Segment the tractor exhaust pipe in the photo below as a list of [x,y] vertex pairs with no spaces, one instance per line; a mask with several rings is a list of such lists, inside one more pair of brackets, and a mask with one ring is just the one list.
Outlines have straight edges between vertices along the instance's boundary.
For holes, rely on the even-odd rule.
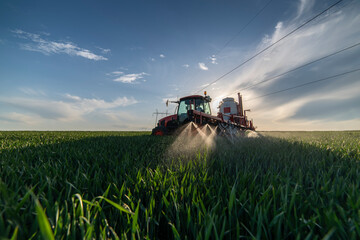
[[244,116],[243,110],[242,97],[239,92],[238,94],[238,112],[239,116]]

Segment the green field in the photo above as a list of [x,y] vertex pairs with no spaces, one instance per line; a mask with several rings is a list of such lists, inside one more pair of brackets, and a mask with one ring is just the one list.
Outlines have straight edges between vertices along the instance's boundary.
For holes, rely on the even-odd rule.
[[175,154],[168,149],[174,149],[175,137],[151,137],[148,132],[0,132],[0,238],[37,239],[41,238],[70,239],[116,239],[324,239],[360,239],[360,131],[348,132],[264,132],[258,137],[242,137],[233,145],[224,139],[216,139],[211,148],[203,147],[182,150],[180,145]]

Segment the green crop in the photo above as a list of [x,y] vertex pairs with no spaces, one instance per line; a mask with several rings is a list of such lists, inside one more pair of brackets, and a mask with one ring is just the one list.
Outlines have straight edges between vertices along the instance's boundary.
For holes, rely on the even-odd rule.
[[231,144],[225,139],[217,138],[212,148],[203,147],[186,153],[177,148],[176,154],[169,154],[169,150],[176,137],[153,137],[147,132],[0,132],[0,238],[17,239],[183,239],[360,239],[360,131],[346,132],[262,132],[260,137],[244,137]]

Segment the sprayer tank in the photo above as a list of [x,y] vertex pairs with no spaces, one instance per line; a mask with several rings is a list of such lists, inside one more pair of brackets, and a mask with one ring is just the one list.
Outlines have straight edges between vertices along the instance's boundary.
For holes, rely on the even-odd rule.
[[237,115],[238,113],[238,106],[236,101],[232,98],[228,97],[229,98],[224,98],[220,103],[219,108],[220,112],[225,115],[224,117],[223,116],[224,120],[229,120],[230,117],[226,116],[226,115]]

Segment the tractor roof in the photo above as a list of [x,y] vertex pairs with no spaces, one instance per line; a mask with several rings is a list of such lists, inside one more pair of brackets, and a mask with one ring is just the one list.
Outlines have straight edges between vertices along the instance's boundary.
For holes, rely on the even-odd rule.
[[187,96],[180,98],[180,101],[184,100],[189,99],[199,98],[204,99],[204,96],[200,95],[189,95],[191,96]]

